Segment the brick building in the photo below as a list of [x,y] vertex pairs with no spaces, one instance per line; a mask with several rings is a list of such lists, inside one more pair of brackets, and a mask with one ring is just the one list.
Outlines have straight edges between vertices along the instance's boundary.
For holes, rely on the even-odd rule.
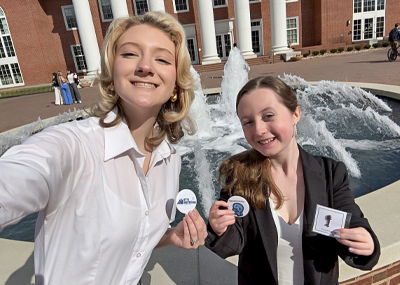
[[114,17],[136,15],[149,11],[163,10],[172,15],[184,26],[187,37],[187,41],[193,64],[211,64],[226,60],[235,41],[246,57],[250,58],[271,53],[286,53],[289,40],[298,51],[328,49],[375,42],[384,38],[399,20],[396,14],[395,0],[316,0],[312,1],[300,0],[17,0],[0,0],[0,88],[37,85],[50,83],[52,72],[69,68],[77,71],[79,75],[95,74],[100,66],[100,50],[107,27]]

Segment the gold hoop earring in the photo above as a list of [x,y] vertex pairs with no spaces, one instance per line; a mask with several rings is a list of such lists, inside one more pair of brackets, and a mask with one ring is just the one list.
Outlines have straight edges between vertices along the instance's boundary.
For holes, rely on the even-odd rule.
[[176,102],[176,101],[178,97],[177,92],[173,92],[175,93],[170,97],[170,101],[172,102]]
[[113,82],[109,84],[111,85],[108,86],[108,89],[112,92],[114,92],[114,86]]

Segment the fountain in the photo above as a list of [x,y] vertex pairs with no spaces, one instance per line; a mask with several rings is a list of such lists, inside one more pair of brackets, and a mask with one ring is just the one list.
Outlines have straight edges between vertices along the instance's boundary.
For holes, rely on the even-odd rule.
[[[328,156],[346,163],[350,177],[350,185],[355,198],[380,188],[400,179],[400,102],[388,99],[381,99],[361,89],[323,80],[314,86],[296,76],[285,75],[282,79],[296,90],[302,111],[302,117],[298,125],[298,143],[310,153]],[[192,68],[191,72],[196,80],[195,98],[190,113],[198,125],[198,132],[193,136],[186,136],[175,147],[182,157],[182,169],[180,179],[180,189],[188,188],[194,190],[198,197],[197,208],[204,218],[208,219],[208,210],[219,195],[220,187],[216,184],[219,164],[230,156],[249,148],[236,115],[235,106],[236,94],[247,81],[249,68],[238,49],[233,49],[225,66],[221,93],[206,98],[202,92],[200,78],[196,71]],[[33,239],[36,214],[24,218],[19,224],[6,228],[0,235],[2,237],[32,241]],[[183,215],[177,211],[174,226],[182,219]]]

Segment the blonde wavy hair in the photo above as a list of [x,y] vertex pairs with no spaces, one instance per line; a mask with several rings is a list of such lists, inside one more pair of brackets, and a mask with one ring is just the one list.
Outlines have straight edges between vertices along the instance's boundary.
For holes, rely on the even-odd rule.
[[[142,25],[147,25],[158,29],[164,32],[171,40],[175,44],[176,80],[177,92],[178,98],[176,102],[167,101],[161,108],[156,120],[156,124],[158,127],[158,131],[152,138],[146,138],[146,149],[150,150],[156,147],[164,140],[166,136],[171,143],[177,143],[184,135],[183,129],[190,135],[195,134],[196,128],[192,120],[188,114],[192,102],[194,98],[194,80],[190,72],[191,62],[186,43],[186,38],[183,28],[177,20],[168,14],[160,12],[149,12],[140,16],[134,16],[127,18],[119,18],[113,21],[110,25],[104,40],[101,58],[101,74],[98,75],[100,93],[98,102],[92,107],[91,112],[92,115],[100,118],[100,125],[105,128],[112,127],[118,125],[123,119],[127,117],[122,107],[121,100],[117,93],[110,88],[113,84],[114,78],[113,72],[117,41],[123,33],[133,26]],[[118,111],[117,117],[111,122],[105,122],[106,115],[117,105]]]
[[[272,192],[277,199],[277,210],[281,207],[284,201],[284,196],[273,180],[271,169],[271,163],[269,159],[254,149],[250,149],[235,155],[229,158],[222,163],[219,169],[219,182],[223,187],[223,191],[227,191],[231,195],[236,195],[244,197],[254,209],[261,209],[266,207],[266,203]],[[264,88],[272,90],[277,96],[278,100],[284,105],[294,114],[298,105],[296,94],[288,85],[278,78],[270,76],[264,76],[252,79],[238,92],[236,103],[236,112],[241,99],[246,95],[256,90]]]

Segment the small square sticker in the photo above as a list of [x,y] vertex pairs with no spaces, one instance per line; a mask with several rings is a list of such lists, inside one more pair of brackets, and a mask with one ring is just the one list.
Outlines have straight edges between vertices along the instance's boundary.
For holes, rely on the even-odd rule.
[[340,228],[347,228],[351,217],[351,213],[349,213],[323,206],[317,204],[316,211],[314,219],[313,228],[313,232],[314,232],[328,236],[333,237],[334,235],[333,231]]

